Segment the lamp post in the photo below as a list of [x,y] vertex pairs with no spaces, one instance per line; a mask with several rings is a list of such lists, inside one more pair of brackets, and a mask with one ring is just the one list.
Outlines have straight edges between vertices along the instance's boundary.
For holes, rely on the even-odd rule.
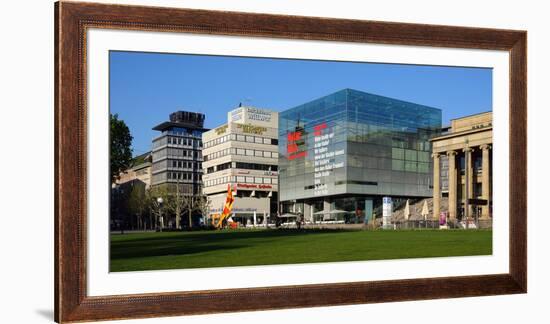
[[163,199],[162,197],[158,197],[157,200],[157,202],[159,206],[159,211],[158,215],[159,219],[157,221],[157,225],[159,229],[160,232],[162,232],[162,213],[162,209]]

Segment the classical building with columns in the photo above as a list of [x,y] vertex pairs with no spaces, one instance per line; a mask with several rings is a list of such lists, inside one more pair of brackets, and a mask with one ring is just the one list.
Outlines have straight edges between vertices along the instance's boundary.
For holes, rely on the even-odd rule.
[[492,112],[486,112],[455,119],[451,121],[451,126],[443,130],[441,135],[431,139],[432,145],[433,171],[433,215],[435,219],[439,218],[441,212],[445,212],[449,221],[462,220],[466,214],[470,217],[488,221],[492,219],[492,122]]

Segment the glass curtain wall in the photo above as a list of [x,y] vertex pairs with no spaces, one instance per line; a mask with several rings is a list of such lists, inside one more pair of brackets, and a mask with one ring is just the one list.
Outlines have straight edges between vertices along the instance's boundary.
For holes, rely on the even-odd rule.
[[[349,89],[345,89],[332,94],[304,104],[280,113],[279,124],[279,144],[280,198],[282,202],[305,199],[312,200],[316,210],[321,207],[317,200],[337,199],[332,196],[351,195],[410,197],[430,197],[432,193],[432,166],[430,138],[438,134],[441,127],[441,110],[430,107]],[[332,205],[332,209],[345,209],[358,208],[355,203],[344,202]]]

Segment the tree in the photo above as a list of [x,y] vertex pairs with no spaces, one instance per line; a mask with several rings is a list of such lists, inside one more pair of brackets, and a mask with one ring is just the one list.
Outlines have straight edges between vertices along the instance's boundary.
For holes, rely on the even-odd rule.
[[181,222],[183,214],[187,214],[188,220],[189,228],[193,228],[193,221],[192,216],[194,212],[199,212],[204,216],[206,216],[209,210],[209,199],[204,195],[193,195],[189,193],[183,193],[181,184],[178,180],[175,186],[175,192],[171,190],[166,196],[165,201],[165,209],[176,216],[176,228],[181,229]]
[[133,137],[131,136],[130,131],[125,122],[119,119],[117,114],[110,114],[110,160],[111,182],[114,182],[122,171],[129,167],[132,159],[132,152],[131,145]]
[[181,218],[188,204],[187,197],[180,192],[181,186],[178,179],[174,187],[170,187],[169,185],[157,189],[157,195],[163,197],[165,209],[168,213],[169,212],[175,216],[175,223],[177,230],[181,229]]
[[141,183],[134,183],[130,192],[129,197],[127,202],[128,206],[128,210],[129,210],[131,214],[136,216],[138,224],[137,225],[138,229],[144,229],[144,222],[143,218],[148,207],[149,202],[148,202],[145,188],[145,184]]
[[209,226],[207,218],[209,211],[210,213],[211,202],[206,195],[201,195],[196,198],[196,210],[200,212],[203,218],[205,226]]
[[[157,187],[151,188],[147,191],[147,199],[150,210],[150,214],[155,216],[155,227],[158,227],[162,232],[162,227],[160,223],[160,217],[166,217],[168,211],[170,211],[172,206],[171,195],[168,194],[168,192],[164,186]],[[163,200],[162,206],[158,201],[158,198],[162,198]]]

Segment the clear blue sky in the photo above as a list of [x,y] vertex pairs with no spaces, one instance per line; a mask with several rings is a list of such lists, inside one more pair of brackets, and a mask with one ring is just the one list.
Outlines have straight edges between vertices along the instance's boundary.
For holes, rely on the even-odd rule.
[[129,127],[133,138],[134,156],[151,150],[151,139],[159,134],[151,128],[167,120],[170,113],[177,110],[198,111],[206,114],[205,127],[212,128],[225,123],[227,111],[234,109],[239,103],[281,111],[345,88],[350,88],[442,109],[444,126],[453,118],[492,110],[492,69],[473,68],[342,62],[253,58],[237,57],[125,52],[110,52],[110,111],[119,115]]

